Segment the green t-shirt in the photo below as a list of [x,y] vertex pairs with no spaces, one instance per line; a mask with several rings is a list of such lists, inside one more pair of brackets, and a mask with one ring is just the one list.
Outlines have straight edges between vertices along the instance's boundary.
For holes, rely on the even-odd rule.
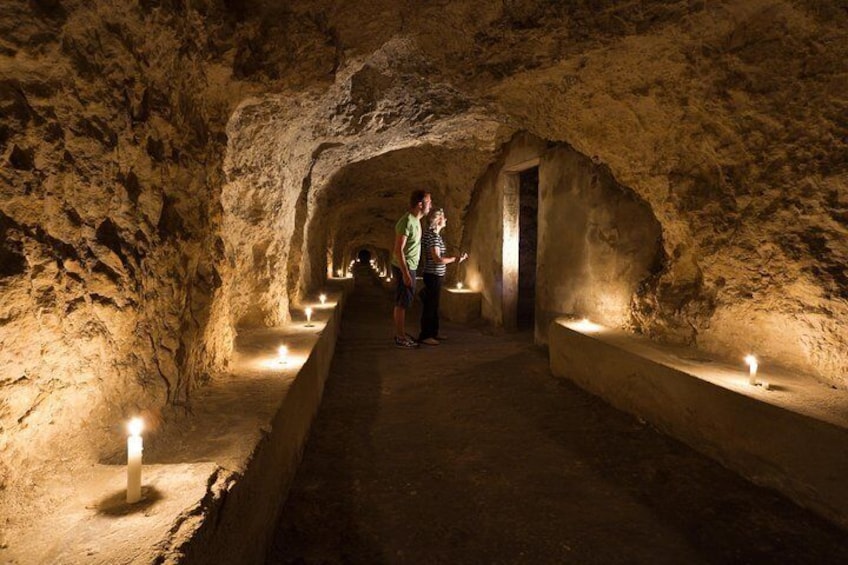
[[[395,231],[397,235],[405,235],[407,238],[403,251],[404,256],[407,266],[410,270],[414,270],[418,267],[421,248],[421,225],[419,219],[407,212],[398,222],[395,227]],[[400,265],[393,252],[392,264],[400,268]]]

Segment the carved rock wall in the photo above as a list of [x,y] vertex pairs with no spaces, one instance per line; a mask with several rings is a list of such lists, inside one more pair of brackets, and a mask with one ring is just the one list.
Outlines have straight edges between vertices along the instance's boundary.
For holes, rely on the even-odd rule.
[[[426,2],[311,0],[289,2],[54,0],[2,3],[0,17],[0,485],[14,483],[65,448],[99,457],[120,452],[120,422],[136,410],[187,402],[192,388],[224,367],[236,327],[283,323],[300,294],[323,284],[330,248],[337,260],[363,246],[386,250],[410,189],[430,188],[452,222],[446,235],[451,246],[469,238],[481,244],[467,267],[489,263],[483,308],[498,323],[496,264],[501,248],[480,238],[500,236],[476,223],[474,208],[493,201],[480,188],[493,185],[502,147],[519,130],[596,160],[647,205],[661,227],[665,266],[635,298],[631,324],[656,339],[688,343],[735,355],[754,349],[767,359],[817,373],[823,381],[844,388],[848,371],[848,131],[844,120],[848,110],[848,15],[842,2],[786,0],[552,2],[540,0]],[[502,214],[495,200],[487,222]]]
[[156,8],[151,2],[5,2],[0,9],[0,270],[0,487],[26,476],[33,482],[41,466],[55,464],[57,447],[67,453],[67,465],[104,457],[121,448],[122,424],[129,414],[187,401],[191,388],[214,368],[215,359],[205,348],[212,297],[222,280],[216,264],[222,252],[218,226],[227,103],[211,92],[212,79],[202,63],[214,54],[214,21],[225,22],[210,6],[208,25],[195,11]]

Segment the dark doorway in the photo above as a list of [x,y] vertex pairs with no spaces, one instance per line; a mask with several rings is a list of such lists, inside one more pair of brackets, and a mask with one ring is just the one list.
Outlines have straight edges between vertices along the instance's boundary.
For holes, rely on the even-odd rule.
[[536,275],[537,239],[538,197],[539,170],[537,166],[519,173],[519,251],[518,284],[517,317],[517,326],[519,330],[533,329],[535,323],[535,297]]
[[360,249],[357,255],[358,259],[360,263],[364,263],[366,264],[370,262],[371,258],[371,253],[366,249]]

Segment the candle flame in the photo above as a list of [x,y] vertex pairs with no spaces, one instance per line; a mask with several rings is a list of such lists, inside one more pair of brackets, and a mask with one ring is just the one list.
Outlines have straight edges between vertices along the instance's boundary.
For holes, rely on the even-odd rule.
[[463,284],[461,281],[456,283],[456,288],[461,290],[463,288]]
[[306,307],[305,310],[305,314],[308,322],[311,318],[313,311],[311,307]]
[[326,303],[327,297],[324,293],[319,296],[319,300],[322,305]]
[[287,360],[288,354],[288,350],[287,346],[283,345],[282,345],[278,347],[278,356],[280,361],[282,362],[286,362]]
[[753,355],[747,355],[744,360],[746,364],[750,366],[755,367],[758,365],[758,361],[756,357]]
[[134,417],[129,421],[127,425],[128,433],[133,436],[139,436],[143,430],[144,424],[143,420],[139,417]]

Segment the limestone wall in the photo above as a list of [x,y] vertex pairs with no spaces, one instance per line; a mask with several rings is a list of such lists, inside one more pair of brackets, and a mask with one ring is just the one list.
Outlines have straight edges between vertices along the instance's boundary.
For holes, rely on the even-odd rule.
[[548,327],[551,320],[563,314],[589,318],[597,323],[617,327],[631,327],[631,308],[638,295],[647,291],[649,277],[659,275],[664,266],[664,258],[660,226],[646,204],[638,200],[631,190],[617,184],[605,168],[565,147],[557,147],[543,154],[540,166],[539,232],[536,303],[536,340],[546,344]]
[[226,100],[215,92],[215,80],[203,62],[215,55],[214,30],[224,22],[211,6],[204,23],[196,12],[154,9],[135,2],[4,2],[0,9],[0,239],[0,491],[22,481],[38,482],[38,473],[52,465],[79,466],[121,450],[124,422],[129,414],[148,410],[151,424],[162,405],[187,403],[192,388],[220,364],[227,336],[210,334],[211,301],[222,280],[217,263],[223,251],[218,233],[221,211],[217,195],[223,182],[221,165],[225,147]]

